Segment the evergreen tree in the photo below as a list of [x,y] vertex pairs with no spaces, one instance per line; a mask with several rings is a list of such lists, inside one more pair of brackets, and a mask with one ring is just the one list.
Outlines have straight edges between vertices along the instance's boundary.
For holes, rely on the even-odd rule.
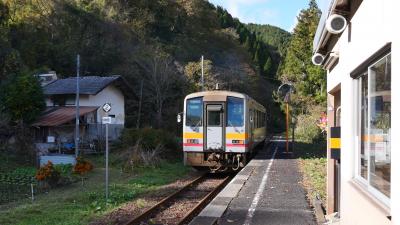
[[311,61],[312,53],[312,48],[314,36],[319,20],[321,13],[317,5],[315,0],[310,0],[308,8],[301,11],[298,17],[298,23],[294,29],[292,39],[287,50],[286,58],[285,58],[280,76],[283,81],[288,81],[294,83],[299,94],[303,96],[313,96],[319,102],[324,102],[326,98],[326,95],[324,90],[326,81],[324,72],[320,67],[313,65]]
[[272,66],[272,61],[270,57],[268,57],[263,67],[264,74],[268,76],[270,76],[272,72],[273,67]]
[[246,36],[245,43],[246,44],[244,44],[246,48],[250,51],[251,51],[252,47],[251,39],[250,36]]
[[1,93],[0,100],[1,104],[3,108],[0,108],[2,112],[10,115],[12,120],[20,124],[28,124],[34,121],[39,114],[41,113],[45,106],[44,98],[41,86],[37,78],[28,73],[24,72],[10,79],[2,88],[5,91]]

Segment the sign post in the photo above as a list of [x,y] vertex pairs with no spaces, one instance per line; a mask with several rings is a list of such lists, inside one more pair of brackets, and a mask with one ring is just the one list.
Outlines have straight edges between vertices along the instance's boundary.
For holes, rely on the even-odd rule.
[[[283,99],[284,104],[285,102],[286,114],[286,149],[285,153],[287,154],[291,153],[289,151],[289,112],[290,96],[293,91],[294,88],[292,84],[284,83],[278,89],[278,93]],[[294,145],[294,135],[292,134],[293,135],[292,140],[292,145]]]
[[111,117],[108,116],[108,113],[111,109],[111,104],[109,103],[105,103],[102,108],[105,113],[106,113],[105,117],[102,117],[102,123],[105,124],[105,128],[106,144],[106,153],[105,168],[106,166],[105,175],[105,184],[106,200],[106,204],[108,203],[109,191],[108,189],[109,185],[109,170],[108,166],[109,158],[109,152],[108,133],[108,125],[111,124]]

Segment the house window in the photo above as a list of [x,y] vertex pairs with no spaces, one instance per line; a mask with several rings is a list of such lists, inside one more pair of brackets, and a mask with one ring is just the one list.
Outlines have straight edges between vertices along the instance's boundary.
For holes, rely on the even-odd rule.
[[357,177],[366,184],[369,190],[385,203],[388,204],[390,198],[391,172],[391,55],[390,53],[370,64],[362,75],[357,78],[359,86],[359,108],[358,112],[359,132],[359,144]]

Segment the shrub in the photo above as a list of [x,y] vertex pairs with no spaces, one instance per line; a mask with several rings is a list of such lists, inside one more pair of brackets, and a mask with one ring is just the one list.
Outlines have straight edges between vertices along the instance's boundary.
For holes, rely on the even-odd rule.
[[55,168],[52,162],[50,161],[48,161],[48,163],[40,167],[35,176],[35,178],[39,181],[44,181],[48,183],[51,187],[53,187],[57,185],[59,180],[61,176],[59,171],[55,169]]
[[158,129],[146,128],[141,129],[124,129],[123,134],[122,132],[121,138],[122,144],[124,148],[135,146],[140,139],[141,145],[145,146],[150,149],[155,149],[159,145],[163,145],[166,149],[173,150],[178,149],[178,144],[175,136],[169,132],[164,130]]
[[78,156],[77,161],[73,169],[73,172],[80,175],[84,175],[85,174],[93,169],[93,165],[88,161]]
[[306,114],[302,114],[297,117],[297,122],[295,130],[296,139],[298,139],[307,143],[311,143],[323,139],[323,134],[320,129],[317,125],[317,121],[318,121],[320,116],[320,112],[325,110],[321,107],[316,106],[316,107]]
[[73,165],[69,164],[57,164],[59,165],[54,165],[54,168],[60,173],[62,177],[67,177],[71,176],[71,175],[73,171]]
[[131,170],[135,167],[145,166],[156,167],[165,159],[175,159],[180,156],[177,154],[179,149],[178,140],[171,132],[159,129],[143,128],[145,129],[125,129],[122,134],[120,146],[123,151],[119,152],[118,157],[111,163],[121,165],[124,170]]

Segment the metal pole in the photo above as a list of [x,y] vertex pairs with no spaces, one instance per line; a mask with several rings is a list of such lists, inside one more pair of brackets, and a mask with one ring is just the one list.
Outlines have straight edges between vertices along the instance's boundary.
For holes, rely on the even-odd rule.
[[286,106],[286,153],[290,152],[289,151],[289,139],[288,141],[289,135],[289,105],[287,101]]
[[295,132],[295,122],[292,122],[292,152],[294,153],[295,138],[294,136]]
[[33,183],[31,183],[31,197],[32,203],[34,200],[34,190]]
[[141,108],[142,104],[143,86],[143,78],[141,81],[140,97],[139,104],[138,115],[136,127],[138,130],[140,126]]
[[[109,171],[108,164],[109,158],[109,154],[108,137],[108,122],[106,125],[106,169],[105,176],[106,182],[105,186],[106,184],[105,190],[106,188],[106,203],[107,205],[109,194],[109,189],[108,191],[109,183]],[[107,114],[106,116],[108,116]]]
[[78,157],[79,155],[79,113],[80,115],[79,108],[79,95],[80,89],[79,84],[80,60],[80,56],[78,53],[77,58],[77,62],[76,87],[76,103],[75,101],[76,107],[76,114],[75,133],[75,157]]
[[202,87],[202,91],[204,91],[204,58],[202,54],[201,59],[201,77]]

